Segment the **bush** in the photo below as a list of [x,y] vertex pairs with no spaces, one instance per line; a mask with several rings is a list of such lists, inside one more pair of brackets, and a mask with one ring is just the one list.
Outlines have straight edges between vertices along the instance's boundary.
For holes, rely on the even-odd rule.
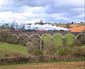
[[81,55],[82,56],[84,56],[85,58],[85,46],[82,46],[80,47],[82,51],[80,52],[82,52]]
[[57,56],[58,55],[64,56],[62,55],[66,56],[64,55],[70,55],[76,57],[85,57],[85,47],[77,47],[71,48],[67,47],[69,48],[58,48],[57,52]]
[[24,54],[17,52],[5,50],[1,50],[3,51],[0,51],[0,58],[5,58],[12,57],[23,56]]
[[40,56],[30,56],[28,57],[29,61],[30,62],[37,62],[41,61]]
[[69,33],[65,35],[64,40],[66,46],[74,46],[75,44],[75,38],[73,34]]
[[11,63],[9,64],[14,63],[27,63],[28,62],[28,58],[24,56],[17,56],[19,57],[14,57],[4,58],[0,59],[0,66],[2,64],[6,64]]
[[66,55],[70,55],[71,53],[71,49],[67,48],[59,47],[58,49],[57,47],[56,55],[62,55],[60,56]]
[[7,38],[7,42],[9,43],[18,44],[18,36],[15,34],[10,34]]
[[32,42],[28,42],[27,41],[26,46],[28,49],[28,53],[32,54],[35,49],[34,50],[34,46]]
[[81,57],[85,57],[85,47],[75,47],[77,48],[73,48],[72,51],[72,55],[74,56]]
[[29,54],[34,56],[38,56],[42,55],[42,51],[38,48],[31,42],[27,42],[26,45],[27,49],[28,47],[28,52]]
[[53,36],[53,42],[55,46],[63,46],[63,36],[59,33],[55,34]]

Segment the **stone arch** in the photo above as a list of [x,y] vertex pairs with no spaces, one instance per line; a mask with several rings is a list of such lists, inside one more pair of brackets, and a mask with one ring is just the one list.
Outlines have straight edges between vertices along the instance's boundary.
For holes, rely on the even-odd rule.
[[59,47],[64,46],[63,39],[63,35],[60,33],[55,33],[52,38],[53,40],[54,45],[57,47]]
[[31,34],[30,37],[31,42],[32,42],[37,49],[40,49],[41,47],[41,38],[39,34],[33,33],[35,34]]
[[45,33],[41,35],[42,47],[44,43],[42,42],[44,42],[43,37],[46,37],[44,36],[48,37],[48,41],[49,40],[51,40],[49,38],[53,39],[52,38],[51,34],[47,33]]
[[45,33],[41,35],[41,38],[46,35],[48,35],[52,38],[51,34],[47,33]]
[[19,44],[21,44],[25,46],[26,46],[26,43],[30,41],[29,36],[26,34],[20,34],[18,38],[19,42]]
[[77,39],[79,43],[80,41],[80,44],[85,44],[85,33],[81,33],[76,35],[76,41]]
[[74,34],[70,33],[68,33],[64,35],[64,40],[65,46],[74,46],[76,41],[75,38]]
[[8,43],[18,44],[18,36],[17,35],[13,33],[13,34],[8,35],[7,40]]
[[12,35],[16,36],[18,40],[18,35],[13,33]]
[[75,35],[72,33],[67,33],[64,35],[63,36],[64,39],[66,35],[69,34],[73,36],[75,39]]
[[0,30],[0,41],[2,41],[6,42],[7,41],[7,37],[10,35],[10,31],[9,30],[1,29]]
[[48,33],[45,33],[41,35],[41,38],[43,43],[42,44],[43,54],[46,55],[53,55],[54,54],[56,50],[54,45],[53,42],[52,36]]
[[60,33],[54,33],[52,37],[52,38],[56,35],[60,34],[62,37],[63,38],[65,37]]
[[24,35],[25,36],[28,38],[29,38],[28,34],[19,34],[18,38],[19,38]]
[[85,33],[80,33],[76,35],[75,38],[77,39],[78,36],[84,34],[85,34]]
[[42,37],[38,34],[34,33],[32,34],[31,34],[29,38],[34,37],[32,36],[36,36],[40,38]]

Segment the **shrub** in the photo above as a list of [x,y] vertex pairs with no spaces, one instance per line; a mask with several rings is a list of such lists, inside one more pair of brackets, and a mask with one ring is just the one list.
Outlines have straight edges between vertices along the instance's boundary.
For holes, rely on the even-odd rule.
[[75,38],[73,34],[69,33],[65,35],[64,40],[66,46],[74,46],[75,44]]
[[30,62],[39,62],[40,60],[40,56],[30,56],[28,57],[29,61]]
[[74,56],[81,57],[85,57],[85,47],[75,47],[77,48],[73,48],[72,51],[72,55]]
[[64,48],[58,48],[57,52],[57,56],[58,55],[64,56],[62,55],[66,56],[64,55],[70,55],[76,57],[85,57],[85,47],[81,46],[83,47],[78,47],[68,48],[70,47]]
[[18,38],[16,34],[10,34],[7,38],[7,42],[9,43],[18,44]]
[[23,56],[24,54],[17,52],[5,50],[1,50],[3,51],[0,51],[0,58],[5,58],[12,57]]
[[28,49],[28,53],[31,55],[35,56],[35,55],[39,56],[42,55],[42,51],[38,48],[31,42],[28,42],[27,41],[26,46]]
[[85,46],[82,46],[80,47],[82,51],[80,52],[82,52],[81,55],[82,56],[84,56],[85,58]]
[[28,42],[27,41],[26,46],[28,49],[28,53],[33,54],[35,49],[33,43],[32,42]]
[[62,55],[60,56],[66,55],[70,55],[71,53],[71,49],[67,48],[59,47],[58,49],[57,47],[56,55]]
[[63,44],[63,36],[59,33],[55,34],[53,36],[53,42],[55,46],[62,46]]
[[4,58],[0,59],[0,64],[4,64],[13,63],[27,63],[28,61],[28,57],[22,56],[17,56],[19,57],[14,57]]

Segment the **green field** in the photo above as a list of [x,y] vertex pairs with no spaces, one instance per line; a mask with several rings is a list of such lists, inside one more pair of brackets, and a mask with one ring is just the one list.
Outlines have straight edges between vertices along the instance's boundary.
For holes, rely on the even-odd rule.
[[19,45],[6,43],[2,42],[0,42],[0,58],[12,56],[25,55],[29,54],[27,52],[27,48],[23,46]]

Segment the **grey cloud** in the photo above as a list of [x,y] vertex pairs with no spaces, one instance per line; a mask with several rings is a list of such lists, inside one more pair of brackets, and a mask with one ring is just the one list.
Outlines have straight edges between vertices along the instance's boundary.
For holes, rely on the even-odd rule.
[[[70,2],[68,3],[68,0],[10,0],[13,2],[11,3],[10,3],[7,5],[0,8],[0,11],[10,11],[18,13],[19,12],[23,12],[21,10],[23,6],[27,6],[32,8],[37,7],[42,7],[46,10],[43,12],[42,13],[48,14],[46,15],[55,14],[62,14],[63,17],[71,19],[76,17],[77,16],[82,13],[84,13],[84,11],[81,11],[77,9],[80,8],[84,9],[84,5],[79,4],[81,5],[79,5],[73,2],[73,4],[69,3],[71,2],[71,0],[69,0]],[[61,19],[57,20],[56,18],[49,16],[44,17],[45,20],[50,21],[55,21],[53,22],[58,21],[67,21],[65,19]],[[83,20],[82,17],[81,20]],[[38,10],[41,11],[43,10]]]
[[54,1],[50,0],[15,0],[14,3],[15,1],[16,5],[20,6],[24,5],[33,6],[31,7],[40,6],[44,6],[52,3]]
[[[62,3],[62,0],[15,0],[16,5],[20,6],[25,5],[33,7],[41,6],[45,8],[45,13],[49,14],[56,13],[66,13],[64,15],[67,17],[74,17],[80,14],[80,13],[78,10],[77,12],[71,9],[75,8],[77,11],[77,8],[79,8],[83,7],[83,5],[81,6],[77,5],[79,6],[75,5],[70,5],[72,4],[68,5],[66,2],[66,5],[64,1],[64,3]],[[64,0],[65,2],[67,0]],[[40,11],[42,11],[41,9]],[[76,4],[76,3],[75,2],[75,4]]]

